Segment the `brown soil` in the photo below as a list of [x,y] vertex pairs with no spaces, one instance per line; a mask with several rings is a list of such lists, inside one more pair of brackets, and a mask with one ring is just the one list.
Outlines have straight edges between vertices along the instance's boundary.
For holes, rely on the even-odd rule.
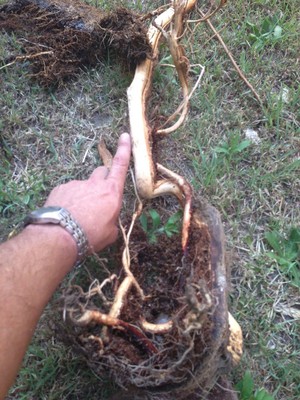
[[[79,327],[68,321],[68,338],[76,348],[83,352],[90,366],[100,377],[108,373],[120,386],[133,389],[131,395],[140,393],[141,398],[169,398],[169,392],[178,399],[184,399],[192,395],[198,398],[209,393],[223,367],[227,365],[225,348],[228,339],[226,289],[226,274],[224,262],[224,251],[223,234],[218,213],[213,207],[199,203],[197,211],[195,210],[187,254],[183,257],[180,244],[180,237],[160,237],[157,244],[149,245],[141,228],[136,224],[131,237],[131,270],[144,291],[146,299],[142,302],[134,287],[130,292],[119,319],[130,324],[139,330],[158,352],[153,352],[150,346],[133,333],[113,328],[108,328],[108,336],[103,335],[103,326],[94,323],[84,327]],[[83,310],[92,309],[108,314],[109,306],[95,296],[87,297],[79,287],[69,287],[64,299],[67,310],[78,308],[78,316]],[[151,334],[144,331],[140,322],[142,317],[151,323],[173,320],[173,327],[168,333]],[[106,287],[104,291],[107,298],[113,298],[117,287],[113,284]],[[118,281],[122,281],[123,276],[119,274]],[[99,339],[103,339],[104,345]]]
[[[31,61],[32,69],[32,76],[45,86],[51,86],[59,84],[65,80],[76,75],[81,67],[94,66],[106,57],[107,53],[118,58],[118,62],[122,62],[126,67],[132,70],[147,57],[151,57],[151,48],[148,42],[146,30],[141,20],[140,16],[126,9],[121,8],[111,13],[105,14],[93,7],[75,0],[20,0],[0,7],[0,30],[14,33],[21,38],[25,56]],[[5,60],[6,64],[13,60]]]

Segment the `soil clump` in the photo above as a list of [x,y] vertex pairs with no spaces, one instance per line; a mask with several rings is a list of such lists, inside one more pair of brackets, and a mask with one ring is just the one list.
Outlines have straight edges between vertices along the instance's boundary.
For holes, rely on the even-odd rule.
[[[135,226],[130,239],[131,271],[144,291],[145,297],[143,302],[133,286],[118,318],[132,326],[136,330],[128,330],[117,327],[104,327],[100,324],[94,323],[84,326],[78,326],[72,318],[67,318],[67,327],[63,327],[65,340],[83,353],[90,367],[100,376],[107,374],[121,387],[126,388],[131,394],[131,398],[168,399],[170,394],[178,399],[193,398],[202,398],[205,393],[209,393],[224,370],[229,368],[230,360],[226,348],[228,340],[226,268],[224,262],[224,239],[218,212],[211,206],[201,204],[202,213],[195,210],[187,254],[183,255],[180,244],[180,237],[161,238],[154,244],[149,245],[145,233],[139,226]],[[64,307],[66,314],[80,317],[86,310],[96,310],[108,315],[110,305],[100,297],[85,293],[81,287],[74,286],[68,288],[64,296]],[[113,299],[119,283],[124,277],[122,272],[115,270],[117,278],[103,288],[103,293],[106,300]],[[162,324],[172,320],[172,328],[165,332],[157,333],[147,332],[142,323],[143,319],[152,324]],[[116,264],[121,265],[121,248],[116,259]]]
[[[69,78],[73,77],[79,72],[80,68],[95,66],[109,55],[115,58],[132,72],[137,65],[147,57],[151,57],[152,51],[147,38],[147,32],[140,15],[124,8],[120,8],[111,13],[104,13],[100,10],[76,0],[18,0],[0,7],[0,30],[4,30],[9,33],[14,32],[21,42],[24,53],[19,59],[31,61],[31,74],[38,82],[47,87],[58,85]],[[13,60],[5,60],[5,64]]]

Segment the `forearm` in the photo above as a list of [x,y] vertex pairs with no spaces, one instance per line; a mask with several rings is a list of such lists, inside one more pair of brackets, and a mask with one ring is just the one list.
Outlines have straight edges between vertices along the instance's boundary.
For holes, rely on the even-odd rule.
[[[76,262],[78,250],[75,241],[69,233],[58,225],[28,225],[21,234],[0,246],[0,400],[3,399],[18,370],[39,318],[44,308],[58,285]],[[128,134],[123,134],[120,138],[117,151],[110,170],[105,167],[97,167],[88,179],[83,181],[72,181],[54,188],[47,199],[45,206],[59,206],[68,210],[84,231],[88,240],[90,251],[99,251],[116,240],[118,231],[117,226],[117,221],[121,205],[124,186],[130,158],[130,138]]]
[[0,262],[0,357],[0,400],[4,397],[15,377],[42,311],[66,273],[70,271],[76,260],[77,251],[75,242],[69,233],[59,226],[34,226],[30,225],[21,234],[0,246],[1,257]]

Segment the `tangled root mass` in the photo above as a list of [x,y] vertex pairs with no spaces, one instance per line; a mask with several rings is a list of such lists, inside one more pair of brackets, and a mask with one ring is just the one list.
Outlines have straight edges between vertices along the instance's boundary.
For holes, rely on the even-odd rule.
[[75,0],[19,0],[0,7],[0,29],[9,32],[15,32],[17,36],[22,35],[22,46],[26,55],[31,62],[31,75],[46,87],[58,85],[67,79],[73,77],[81,68],[94,66],[106,57],[108,53],[116,57],[127,69],[132,70],[147,57],[151,57],[151,48],[148,42],[146,29],[143,24],[140,16],[124,8],[120,8],[113,12],[106,14],[95,8]]

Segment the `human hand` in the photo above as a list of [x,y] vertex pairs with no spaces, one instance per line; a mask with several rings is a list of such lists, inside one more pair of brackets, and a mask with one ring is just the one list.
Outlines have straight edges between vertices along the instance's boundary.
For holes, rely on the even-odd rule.
[[130,159],[131,145],[129,134],[125,133],[120,136],[117,151],[113,160],[111,169],[109,170],[105,167],[99,167],[94,170],[89,179],[81,181],[75,180],[59,186],[53,189],[46,201],[45,206],[60,206],[68,210],[85,232],[92,250],[99,251],[116,240],[118,232],[117,221],[120,211],[125,181]]

